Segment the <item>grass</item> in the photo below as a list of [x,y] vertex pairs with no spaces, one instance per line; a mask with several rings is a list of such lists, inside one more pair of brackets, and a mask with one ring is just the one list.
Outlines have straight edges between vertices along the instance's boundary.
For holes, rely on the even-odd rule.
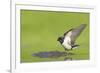
[[57,40],[58,37],[62,35],[64,35],[62,34],[72,28],[79,26],[81,24],[87,24],[87,26],[86,28],[79,37],[76,42],[80,45],[78,48],[70,52],[76,53],[75,54],[77,55],[72,56],[73,59],[84,60],[90,59],[89,58],[89,13],[84,13],[80,12],[82,13],[76,12],[61,12],[45,11],[28,10],[21,10],[21,37],[20,35],[21,39],[21,42],[20,46],[21,44],[20,50],[21,48],[21,57],[20,55],[21,61],[22,63],[31,62],[36,62],[53,61],[60,61],[64,60],[64,57],[56,58],[58,59],[54,58],[55,59],[45,58],[46,59],[42,58],[34,57],[31,55],[34,53],[45,51],[56,51],[54,50],[60,51],[64,51],[63,47],[60,44]]

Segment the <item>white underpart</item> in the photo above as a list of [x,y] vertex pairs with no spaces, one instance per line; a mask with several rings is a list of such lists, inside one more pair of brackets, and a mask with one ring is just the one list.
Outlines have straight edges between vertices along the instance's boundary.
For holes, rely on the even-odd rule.
[[71,49],[72,48],[70,44],[71,44],[71,38],[70,37],[72,33],[70,31],[65,37],[64,42],[61,44],[67,49]]
[[67,37],[66,38],[62,44],[66,49],[71,49],[71,45],[68,43],[70,43],[70,39],[71,38]]

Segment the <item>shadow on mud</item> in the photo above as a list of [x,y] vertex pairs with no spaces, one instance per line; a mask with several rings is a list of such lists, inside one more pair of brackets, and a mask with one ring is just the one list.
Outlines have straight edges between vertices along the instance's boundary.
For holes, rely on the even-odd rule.
[[32,54],[32,56],[42,58],[52,58],[50,59],[54,58],[52,59],[57,58],[55,59],[62,57],[64,57],[64,60],[72,60],[72,57],[71,56],[75,54],[70,52],[66,52],[54,51],[50,51],[48,52],[40,52]]

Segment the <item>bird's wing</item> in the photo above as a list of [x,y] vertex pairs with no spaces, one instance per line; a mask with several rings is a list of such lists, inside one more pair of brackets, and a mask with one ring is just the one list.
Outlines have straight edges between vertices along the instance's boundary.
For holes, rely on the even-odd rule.
[[77,38],[85,28],[86,26],[86,24],[81,24],[81,25],[73,29],[71,29],[65,33],[64,32],[64,37],[66,37],[66,36],[71,38],[71,44],[75,44],[74,43]]
[[72,29],[68,30],[68,31],[64,33],[64,37],[72,31],[74,29]]
[[72,41],[75,41],[77,38],[85,28],[86,26],[86,24],[82,24],[76,28],[73,30],[72,30],[71,34],[72,32],[71,36],[70,36]]

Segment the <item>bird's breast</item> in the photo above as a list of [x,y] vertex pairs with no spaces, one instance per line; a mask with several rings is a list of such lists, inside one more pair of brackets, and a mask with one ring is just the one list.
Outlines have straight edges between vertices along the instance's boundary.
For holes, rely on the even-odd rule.
[[70,37],[67,37],[63,40],[65,41],[61,44],[67,49],[71,49],[72,48],[70,44],[70,40],[71,42]]

